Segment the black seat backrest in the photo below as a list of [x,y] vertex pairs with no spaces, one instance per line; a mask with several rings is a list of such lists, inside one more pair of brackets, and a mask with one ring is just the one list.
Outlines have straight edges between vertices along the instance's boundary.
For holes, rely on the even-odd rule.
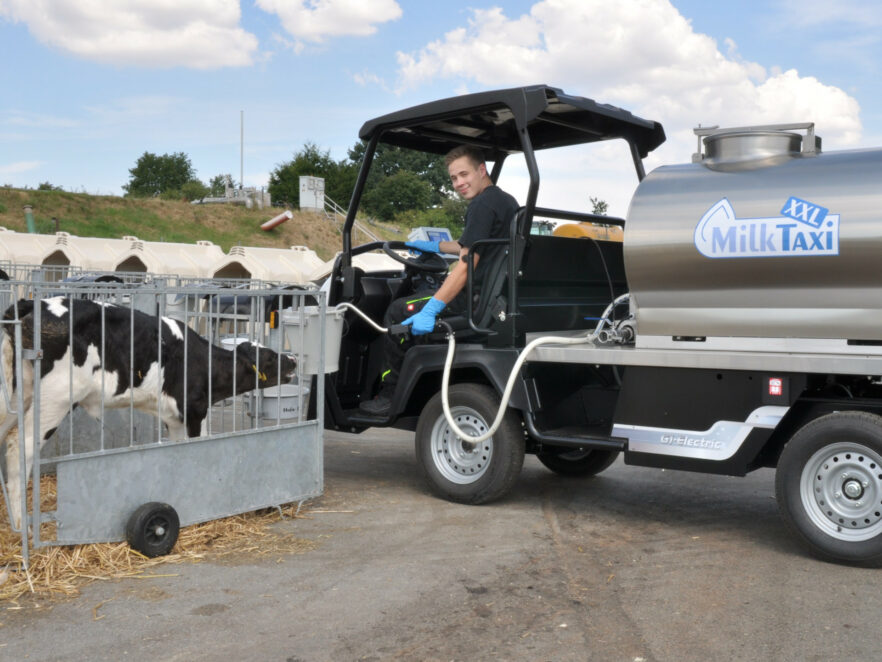
[[[511,219],[507,243],[490,258],[491,262],[484,267],[485,272],[477,303],[473,308],[472,320],[479,329],[489,329],[495,317],[502,311],[507,311],[508,300],[507,286],[509,274],[510,255],[515,251],[515,264],[519,265],[523,252],[523,241],[517,240],[521,234],[525,217],[525,209],[521,206]],[[456,330],[470,329],[466,316],[457,316],[444,319]]]

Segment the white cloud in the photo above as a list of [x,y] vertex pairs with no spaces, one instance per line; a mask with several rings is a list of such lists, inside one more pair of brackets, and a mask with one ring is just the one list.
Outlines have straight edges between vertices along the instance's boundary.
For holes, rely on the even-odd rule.
[[501,9],[473,10],[467,25],[453,30],[414,53],[398,53],[400,89],[407,89],[437,78],[474,82],[485,88],[545,82],[603,101],[623,105],[636,114],[663,122],[669,137],[682,135],[678,159],[692,147],[691,128],[699,124],[729,126],[804,121],[815,121],[826,145],[849,146],[860,141],[859,104],[842,90],[792,70],[767,72],[763,66],[742,60],[733,41],[725,40],[725,54],[711,37],[695,32],[689,22],[666,0],[543,0],[533,5],[529,13],[516,18],[507,17]]
[[83,58],[103,63],[163,68],[180,66],[198,69],[210,69],[251,64],[258,45],[257,37],[239,27],[240,9],[238,0],[93,0],[86,2],[75,0],[4,0],[0,6],[0,16],[25,23],[32,34],[43,43],[72,53]]
[[298,52],[302,49],[304,41],[318,43],[329,37],[349,35],[354,36],[367,36],[375,33],[377,29],[376,25],[397,19],[401,16],[402,11],[396,0],[256,0],[256,5],[266,12],[277,14],[284,28],[296,41],[292,47]]
[[72,119],[41,113],[34,113],[29,111],[11,110],[3,121],[3,124],[20,127],[41,129],[62,128],[71,128],[77,126],[78,122]]
[[391,92],[391,90],[384,79],[371,72],[366,70],[359,73],[357,72],[352,74],[353,81],[364,88],[369,85],[374,86],[387,92]]
[[32,171],[42,166],[44,162],[40,161],[21,161],[7,164],[0,164],[0,176],[13,175],[19,174]]
[[[843,148],[860,143],[862,130],[857,101],[842,90],[791,69],[783,71],[773,63],[766,66],[743,60],[734,41],[727,38],[721,45],[707,35],[701,34],[666,0],[542,0],[534,3],[528,14],[510,18],[499,8],[472,10],[467,24],[450,31],[416,52],[398,53],[398,87],[400,91],[439,79],[449,80],[455,89],[488,89],[544,82],[604,102],[621,106],[640,116],[662,122],[669,140],[646,160],[647,171],[665,163],[688,163],[697,143],[692,128],[700,124],[726,126],[814,121],[827,149]],[[611,215],[624,216],[637,181],[628,153],[616,143],[555,152],[547,159],[539,155],[543,178],[539,204],[585,210],[591,195],[609,201]],[[522,201],[526,193],[526,172],[516,163],[503,176],[512,193]]]

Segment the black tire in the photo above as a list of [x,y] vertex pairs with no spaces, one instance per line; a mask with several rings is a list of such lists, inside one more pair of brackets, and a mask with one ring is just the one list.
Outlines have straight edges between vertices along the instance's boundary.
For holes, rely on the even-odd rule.
[[133,512],[126,525],[126,540],[130,547],[149,558],[166,555],[171,551],[177,541],[180,527],[178,514],[170,505],[157,502],[150,502],[142,505]]
[[[433,493],[450,501],[469,504],[482,504],[498,499],[508,492],[517,480],[523,465],[525,450],[525,437],[522,425],[515,411],[508,409],[499,427],[492,437],[476,446],[456,437],[451,431],[444,416],[440,392],[425,405],[419,419],[415,436],[415,450],[419,468]],[[465,432],[480,434],[489,429],[497,414],[500,401],[495,391],[487,386],[472,384],[455,384],[449,388],[449,401],[451,412],[459,427]]]
[[784,447],[776,470],[776,496],[781,514],[788,527],[815,555],[823,560],[876,567],[882,566],[882,417],[871,413],[850,411],[833,413],[814,420],[797,431]]
[[570,477],[587,477],[597,475],[612,465],[619,456],[619,451],[610,450],[554,448],[556,449],[546,449],[536,455],[539,461],[547,468],[557,474]]

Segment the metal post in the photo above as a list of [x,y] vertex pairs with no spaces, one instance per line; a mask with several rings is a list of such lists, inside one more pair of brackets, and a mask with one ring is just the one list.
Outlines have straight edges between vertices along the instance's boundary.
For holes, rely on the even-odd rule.
[[[41,474],[41,416],[42,337],[42,311],[41,302],[45,295],[44,291],[38,287],[35,291],[35,304],[33,310],[33,331],[32,344],[34,353],[33,372],[33,388],[32,399],[33,433],[31,439],[23,439],[24,444],[32,443],[32,507],[33,519],[31,523],[33,542],[33,547],[38,549],[41,545],[40,535],[41,513],[40,478]],[[28,478],[22,463],[20,473],[22,480],[22,493],[26,492]],[[25,516],[22,520],[22,530],[23,541],[27,536],[26,523],[29,519]]]
[[[27,526],[29,510],[26,497],[27,491],[28,476],[25,470],[26,464],[26,452],[25,445],[27,441],[24,430],[24,389],[19,385],[17,396],[17,417],[18,427],[17,434],[19,438],[19,465],[20,497],[18,507],[21,514],[20,529],[22,548],[22,557],[23,569],[28,572],[30,551]],[[13,356],[16,384],[23,385],[23,367],[22,330],[16,306],[14,335],[15,339],[15,348]]]
[[30,205],[25,205],[23,208],[25,215],[26,222],[27,228],[28,233],[36,234],[36,230],[35,223],[33,213],[33,207]]

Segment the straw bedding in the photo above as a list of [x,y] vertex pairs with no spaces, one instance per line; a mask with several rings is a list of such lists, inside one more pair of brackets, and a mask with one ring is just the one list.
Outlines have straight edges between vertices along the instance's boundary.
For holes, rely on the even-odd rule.
[[[255,556],[304,552],[311,549],[313,545],[290,534],[282,534],[271,530],[270,525],[281,520],[279,509],[268,509],[181,528],[177,543],[169,556],[150,559],[131,549],[125,542],[30,548],[30,566],[27,572],[22,569],[21,536],[11,530],[5,505],[0,496],[0,601],[13,601],[29,593],[50,597],[73,596],[78,594],[80,587],[93,581],[129,577],[157,576],[156,566],[175,563],[192,562],[244,554]],[[41,477],[41,511],[54,511],[56,498],[55,477],[50,475]],[[54,540],[54,524],[42,524],[41,540]],[[282,518],[294,518],[297,513],[297,503],[281,507]]]

